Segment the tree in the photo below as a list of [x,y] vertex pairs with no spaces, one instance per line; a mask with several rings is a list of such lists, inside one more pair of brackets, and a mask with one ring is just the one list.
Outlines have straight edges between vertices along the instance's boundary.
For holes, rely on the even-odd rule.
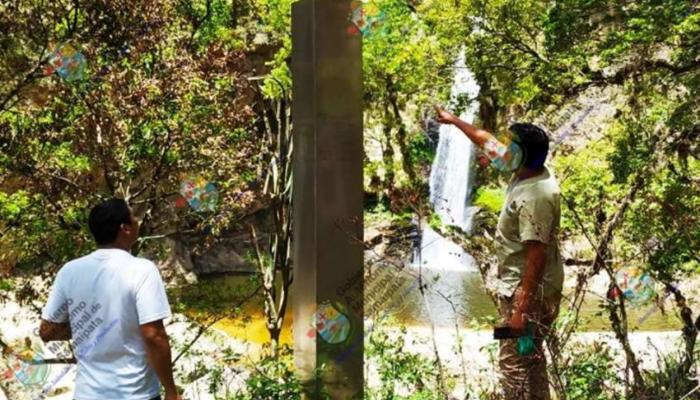
[[[74,3],[66,4],[23,1],[3,8],[0,20],[5,34],[2,43],[2,72],[5,76],[0,87],[0,180],[0,223],[3,264],[36,267],[48,261],[53,268],[91,246],[84,229],[85,210],[99,199],[115,196],[127,198],[137,214],[143,218],[141,250],[148,242],[182,232],[201,232],[210,225],[215,235],[231,225],[251,201],[250,187],[257,179],[257,135],[252,122],[254,94],[247,79],[253,67],[241,44],[228,40],[233,29],[222,19],[221,2],[207,2],[207,7],[219,7],[200,16],[190,29],[173,29],[195,19],[199,8],[160,2],[131,2],[129,7],[112,2]],[[221,196],[216,211],[176,209],[175,204],[182,180],[192,175],[215,183]],[[47,55],[61,43],[69,43],[83,53],[87,63],[84,78],[69,83],[56,74],[46,75]]]

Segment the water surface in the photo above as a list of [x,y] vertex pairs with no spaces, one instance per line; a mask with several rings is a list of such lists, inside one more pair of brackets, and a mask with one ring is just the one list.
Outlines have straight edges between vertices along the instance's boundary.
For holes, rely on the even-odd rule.
[[[428,285],[425,294],[428,304],[427,308],[417,284],[417,269],[408,267],[403,270],[391,269],[375,269],[365,283],[365,310],[377,310],[382,316],[391,315],[396,324],[419,327],[428,327],[432,322],[437,327],[454,328],[456,322],[462,331],[489,329],[492,323],[498,320],[496,308],[484,289],[481,278],[477,272],[453,270],[446,271],[422,270],[423,282]],[[264,343],[270,340],[266,330],[261,296],[242,307],[239,318],[226,319],[218,323],[216,327],[238,338],[257,343]],[[627,311],[631,329],[643,331],[667,331],[678,330],[682,327],[680,321],[674,313],[665,316],[660,312],[653,313],[640,325],[637,321],[655,306],[649,305],[628,307]],[[580,313],[582,323],[580,331],[609,331],[610,323],[605,312],[601,313],[600,304],[604,301],[601,297],[588,293]],[[251,284],[249,278],[244,276],[226,276],[214,278],[221,286],[221,291]],[[282,343],[291,343],[292,307],[287,310],[287,316],[282,334]],[[391,281],[400,280],[398,284],[389,285],[383,276],[387,276]],[[562,303],[562,310],[566,311],[569,301],[565,298]],[[668,309],[673,309],[668,301]]]

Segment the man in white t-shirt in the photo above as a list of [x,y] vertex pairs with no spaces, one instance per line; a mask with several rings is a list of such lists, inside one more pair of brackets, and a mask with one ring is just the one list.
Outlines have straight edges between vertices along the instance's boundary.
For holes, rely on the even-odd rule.
[[157,268],[151,261],[130,255],[130,250],[137,240],[139,232],[138,224],[124,200],[112,199],[99,204],[90,211],[89,226],[99,248],[90,254],[67,263],[58,273],[42,316],[40,335],[43,341],[72,340],[78,366],[74,400],[143,400],[160,399],[160,383],[165,387],[165,400],[179,400],[173,377],[169,338],[164,328],[163,320],[172,316],[161,277]]

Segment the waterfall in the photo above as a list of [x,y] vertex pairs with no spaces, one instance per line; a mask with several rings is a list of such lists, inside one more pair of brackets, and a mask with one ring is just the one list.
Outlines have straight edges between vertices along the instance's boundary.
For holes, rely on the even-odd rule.
[[[441,125],[439,133],[439,141],[430,176],[430,200],[443,225],[453,225],[470,232],[473,209],[469,203],[473,182],[472,159],[475,153],[472,142],[454,125]],[[475,271],[472,257],[456,244],[440,235],[425,223],[421,240],[423,268],[438,270],[466,270]],[[461,54],[455,66],[454,81],[451,92],[453,101],[458,96],[465,96],[470,99],[475,99],[479,92],[479,87],[470,71],[465,65],[464,54]],[[469,122],[473,121],[478,109],[478,104],[474,100],[459,117]]]

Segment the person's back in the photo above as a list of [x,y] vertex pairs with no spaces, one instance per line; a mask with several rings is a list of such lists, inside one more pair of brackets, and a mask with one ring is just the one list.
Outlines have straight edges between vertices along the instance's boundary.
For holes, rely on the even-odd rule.
[[[65,340],[72,339],[78,364],[75,395],[76,400],[100,399],[143,400],[158,398],[160,386],[159,374],[166,388],[167,398],[177,398],[172,381],[169,345],[161,321],[172,316],[161,277],[155,265],[146,259],[134,257],[124,248],[129,248],[138,234],[138,225],[129,214],[130,223],[120,225],[129,225],[121,246],[103,246],[90,254],[67,263],[58,273],[51,294],[42,314],[42,339],[47,340]],[[91,215],[91,231],[99,230],[99,215]],[[106,241],[97,232],[96,237],[98,243]],[[58,332],[63,326],[65,333]]]

